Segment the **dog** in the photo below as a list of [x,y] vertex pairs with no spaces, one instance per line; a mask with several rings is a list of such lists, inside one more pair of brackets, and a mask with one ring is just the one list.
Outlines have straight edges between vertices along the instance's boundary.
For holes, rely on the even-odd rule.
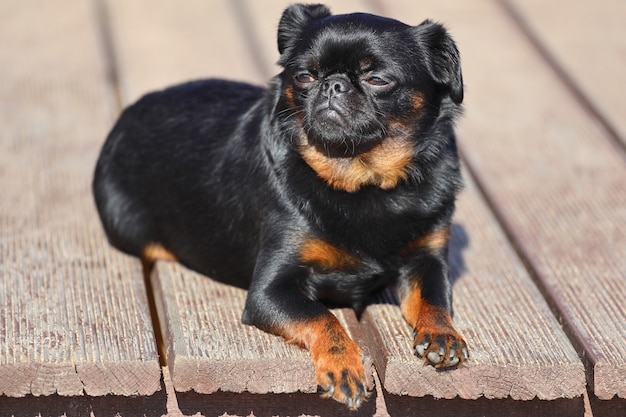
[[265,88],[217,79],[193,81],[146,95],[124,110],[103,145],[92,185],[98,212],[110,243],[121,251],[139,257],[151,266],[157,260],[174,260],[209,277],[248,289],[242,321],[309,349],[315,368],[315,380],[326,395],[356,410],[368,396],[360,349],[328,309],[331,305],[349,305],[360,311],[373,293],[389,285],[396,287],[403,316],[414,331],[413,344],[417,357],[438,368],[453,368],[468,360],[467,344],[451,324],[451,290],[447,257],[451,220],[462,183],[453,126],[462,109],[463,85],[459,51],[443,25],[427,20],[413,27],[392,19],[363,13],[332,15],[326,6],[294,4],[284,11],[278,27],[279,64],[283,69]]

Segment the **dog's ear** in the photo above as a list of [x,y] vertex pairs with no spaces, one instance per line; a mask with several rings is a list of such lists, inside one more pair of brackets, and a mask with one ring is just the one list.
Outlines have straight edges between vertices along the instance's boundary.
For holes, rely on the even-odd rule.
[[458,50],[454,41],[445,28],[441,24],[426,20],[416,27],[414,29],[418,43],[425,57],[426,66],[430,76],[440,85],[448,90],[449,95],[456,104],[463,102],[463,82],[460,61],[460,56]]
[[[320,4],[294,4],[285,9],[280,20],[278,30],[278,50],[282,57],[295,43],[298,39],[302,31],[311,21],[323,18],[331,15],[330,9],[324,5]],[[284,64],[279,61],[279,64]]]

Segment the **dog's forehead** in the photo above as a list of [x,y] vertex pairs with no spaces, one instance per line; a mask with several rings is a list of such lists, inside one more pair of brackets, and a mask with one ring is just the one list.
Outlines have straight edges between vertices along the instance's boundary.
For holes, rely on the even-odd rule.
[[364,13],[352,13],[350,14],[345,14],[331,15],[317,21],[318,25],[318,29],[329,28],[356,30],[368,30],[374,32],[396,31],[405,29],[410,26],[397,20],[381,16]]
[[339,66],[352,68],[356,66],[362,70],[368,67],[378,65],[390,60],[402,49],[409,47],[412,42],[407,42],[408,33],[407,29],[411,27],[396,20],[379,16],[362,13],[341,15],[333,15],[320,20],[310,28],[309,37],[309,60],[313,60],[321,69]]

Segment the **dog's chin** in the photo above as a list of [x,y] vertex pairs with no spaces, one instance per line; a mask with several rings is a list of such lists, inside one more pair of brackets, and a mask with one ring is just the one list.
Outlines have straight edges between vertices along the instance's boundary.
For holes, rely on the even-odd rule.
[[345,157],[352,157],[367,152],[383,141],[383,130],[381,126],[373,124],[365,124],[352,121],[352,123],[331,109],[317,114],[318,115],[309,126],[304,126],[309,144],[316,147],[320,151],[330,157],[344,158]]

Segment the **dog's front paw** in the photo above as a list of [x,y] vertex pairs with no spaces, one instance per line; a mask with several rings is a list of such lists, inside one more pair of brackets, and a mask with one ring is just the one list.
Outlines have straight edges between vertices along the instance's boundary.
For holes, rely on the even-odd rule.
[[362,361],[360,348],[353,342],[344,347],[331,346],[325,353],[319,355],[315,364],[315,380],[318,385],[324,392],[323,396],[334,399],[347,405],[350,409],[355,410],[361,405],[367,396],[367,379]]
[[465,341],[452,327],[444,326],[440,326],[423,329],[417,329],[414,341],[415,354],[426,362],[437,368],[443,368],[452,367],[463,364],[469,357],[468,349]]

